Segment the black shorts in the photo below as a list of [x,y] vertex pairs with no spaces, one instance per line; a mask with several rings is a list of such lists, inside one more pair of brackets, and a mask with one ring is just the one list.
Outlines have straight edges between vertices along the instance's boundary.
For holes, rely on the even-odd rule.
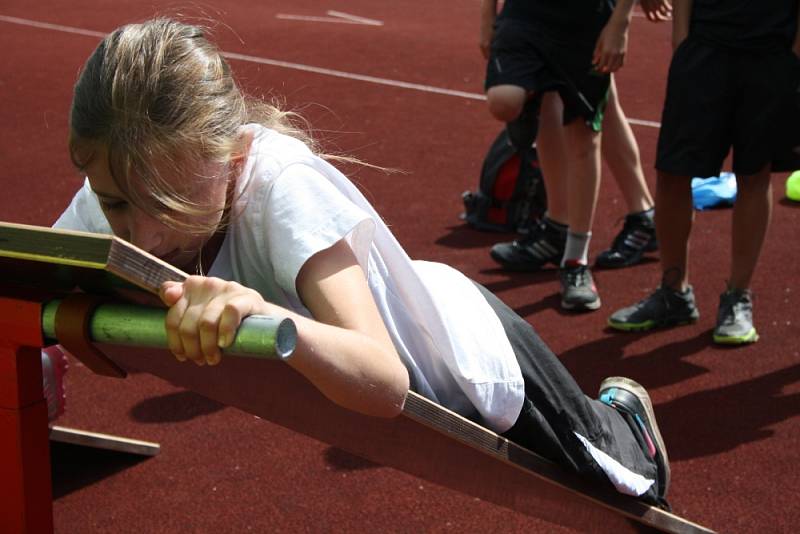
[[496,22],[485,82],[485,89],[500,85],[515,85],[533,93],[541,93],[549,91],[558,91],[564,103],[564,125],[582,117],[595,131],[600,131],[610,84],[610,76],[594,72],[592,66],[593,40],[583,35],[580,39],[556,35],[533,24],[515,19],[500,19]]
[[678,176],[705,177],[718,175],[729,150],[733,149],[733,173],[741,175],[752,175],[771,163],[771,171],[788,171],[800,168],[800,158],[792,149],[797,146],[798,118],[797,88],[800,81],[800,61],[789,49],[776,51],[745,51],[722,48],[690,37],[677,48],[671,62],[657,150],[656,168],[660,171]]

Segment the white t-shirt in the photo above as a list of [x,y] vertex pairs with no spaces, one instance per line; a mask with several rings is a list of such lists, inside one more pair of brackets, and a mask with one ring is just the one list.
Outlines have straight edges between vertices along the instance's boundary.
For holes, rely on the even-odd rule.
[[[229,227],[223,244],[207,275],[235,281],[260,292],[265,299],[310,317],[297,294],[295,282],[302,265],[313,255],[346,238],[365,273],[374,299],[396,348],[409,371],[414,389],[437,403],[502,433],[513,425],[521,409],[525,392],[521,371],[500,320],[472,282],[456,270],[439,263],[412,261],[363,195],[342,173],[314,154],[302,142],[258,125],[247,125],[255,137],[237,186],[236,216]],[[109,225],[87,180],[54,226],[110,234]]]

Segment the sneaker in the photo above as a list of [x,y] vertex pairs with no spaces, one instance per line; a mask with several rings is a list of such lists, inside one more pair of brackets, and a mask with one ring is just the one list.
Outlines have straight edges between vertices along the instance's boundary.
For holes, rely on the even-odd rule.
[[562,299],[561,304],[564,309],[576,311],[595,310],[601,306],[600,298],[593,280],[591,272],[588,266],[571,260],[566,263],[559,271],[561,284],[561,289]]
[[713,339],[715,343],[724,344],[745,344],[757,342],[759,337],[753,325],[752,314],[752,296],[750,290],[741,290],[729,289],[721,294],[716,326],[713,333]]
[[669,489],[671,473],[667,451],[657,424],[651,400],[646,390],[638,383],[630,379],[622,377],[609,377],[602,381],[599,391],[599,400],[631,418],[636,427],[634,434],[640,437],[642,447],[645,453],[656,462],[657,470],[658,497],[666,504],[665,499]]
[[644,253],[658,250],[658,245],[655,234],[655,226],[653,220],[642,213],[633,213],[626,216],[623,228],[613,241],[610,249],[600,253],[595,262],[596,267],[607,268],[617,268],[630,266],[640,262]]
[[696,307],[694,293],[690,285],[685,292],[676,291],[662,285],[648,297],[631,306],[618,310],[608,318],[608,325],[618,330],[629,331],[644,331],[659,327],[665,327],[693,323],[699,319],[699,313]]
[[41,352],[43,383],[43,393],[46,401],[48,413],[48,420],[52,422],[65,412],[65,391],[63,378],[68,368],[68,363],[67,358],[58,345],[54,345],[44,348]]
[[563,256],[566,243],[567,234],[565,230],[561,230],[552,223],[544,219],[540,223],[533,227],[529,234],[515,241],[495,244],[491,249],[490,256],[505,269],[515,271],[537,271],[548,263],[559,264]]

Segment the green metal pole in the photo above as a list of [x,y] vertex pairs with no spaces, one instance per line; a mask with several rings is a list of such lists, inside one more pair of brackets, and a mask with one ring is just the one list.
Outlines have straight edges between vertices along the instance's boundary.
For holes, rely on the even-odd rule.
[[[166,310],[138,305],[122,304],[102,304],[96,308],[90,321],[90,336],[93,342],[164,349],[168,348],[165,326]],[[248,317],[242,322],[232,345],[223,351],[224,355],[285,360],[290,357],[296,345],[297,335],[296,327],[292,319],[254,315]],[[45,304],[42,316],[42,327],[45,337],[56,340],[55,331],[55,318],[61,299],[55,299]]]

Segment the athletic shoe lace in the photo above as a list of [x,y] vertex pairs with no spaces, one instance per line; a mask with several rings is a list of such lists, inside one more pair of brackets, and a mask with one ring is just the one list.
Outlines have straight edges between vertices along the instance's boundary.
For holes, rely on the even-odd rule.
[[581,264],[581,266],[570,269],[565,272],[565,277],[567,285],[575,287],[587,287],[591,285],[589,277],[587,266]]
[[728,291],[723,294],[719,314],[719,322],[725,325],[732,325],[736,323],[737,317],[748,313],[750,309],[750,304],[748,296],[746,293],[734,291]]

